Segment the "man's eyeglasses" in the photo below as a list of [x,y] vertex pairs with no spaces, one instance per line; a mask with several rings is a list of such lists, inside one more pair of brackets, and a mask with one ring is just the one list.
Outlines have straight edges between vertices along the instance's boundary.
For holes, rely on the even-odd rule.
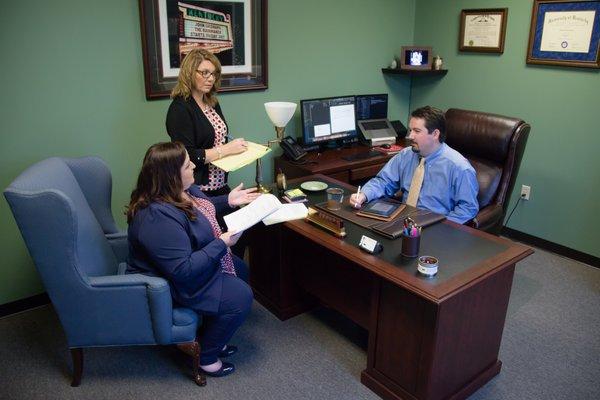
[[218,79],[219,73],[215,71],[216,72],[211,72],[207,70],[196,70],[197,73],[201,75],[204,79],[208,79],[212,76],[215,80]]

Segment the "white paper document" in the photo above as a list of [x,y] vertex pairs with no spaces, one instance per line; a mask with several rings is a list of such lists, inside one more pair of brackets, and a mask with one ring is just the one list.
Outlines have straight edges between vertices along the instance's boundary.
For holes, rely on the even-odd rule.
[[296,203],[292,204],[283,204],[279,209],[262,220],[265,225],[270,225],[287,221],[306,218],[308,213],[308,208],[304,204],[300,203]]
[[233,231],[240,232],[249,228],[262,220],[282,207],[282,203],[273,194],[263,194],[247,205],[228,215],[224,216],[224,220],[228,228],[228,231]]

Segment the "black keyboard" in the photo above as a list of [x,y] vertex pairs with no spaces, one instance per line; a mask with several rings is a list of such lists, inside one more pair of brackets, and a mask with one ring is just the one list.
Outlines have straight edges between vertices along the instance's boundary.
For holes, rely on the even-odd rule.
[[376,157],[380,157],[384,155],[380,152],[375,150],[371,150],[368,152],[360,153],[348,156],[341,158],[347,161],[354,161],[367,159]]

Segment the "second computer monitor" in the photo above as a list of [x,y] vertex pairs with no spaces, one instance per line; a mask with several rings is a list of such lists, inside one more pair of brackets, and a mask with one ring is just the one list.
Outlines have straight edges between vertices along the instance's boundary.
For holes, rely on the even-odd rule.
[[388,106],[388,94],[374,94],[370,95],[356,95],[356,120],[383,119],[387,118]]
[[348,141],[357,137],[355,111],[356,105],[354,96],[344,96],[342,97],[336,97],[305,100],[301,100],[301,113],[303,133],[303,140],[305,145],[310,145],[335,141]]

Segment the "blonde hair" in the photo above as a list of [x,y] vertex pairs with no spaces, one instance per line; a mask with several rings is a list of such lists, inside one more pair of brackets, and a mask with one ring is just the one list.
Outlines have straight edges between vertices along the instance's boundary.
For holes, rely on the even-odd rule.
[[212,53],[204,49],[196,48],[186,55],[181,64],[177,83],[171,93],[171,98],[181,97],[187,100],[192,96],[192,91],[195,86],[195,75],[198,67],[202,62],[206,60],[212,63],[215,68],[215,81],[209,93],[204,94],[204,101],[213,108],[217,103],[216,93],[220,86],[221,78],[221,64],[217,57]]

